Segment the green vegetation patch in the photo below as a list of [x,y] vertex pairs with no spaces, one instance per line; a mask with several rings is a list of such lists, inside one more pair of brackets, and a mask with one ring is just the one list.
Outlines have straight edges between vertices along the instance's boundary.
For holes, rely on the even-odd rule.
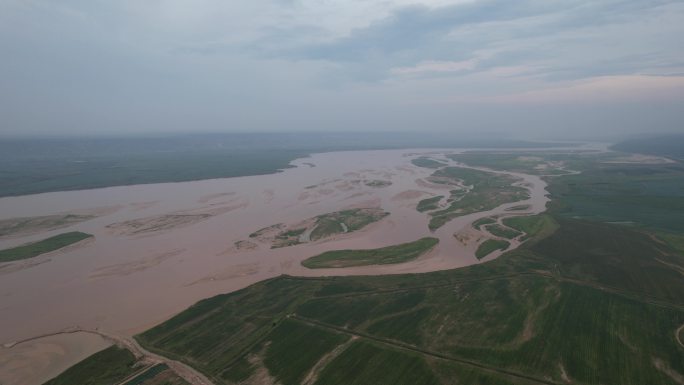
[[471,169],[455,167],[446,167],[435,172],[431,177],[440,178],[451,184],[455,184],[459,182],[468,187],[467,194],[459,190],[452,191],[449,207],[429,213],[432,217],[429,223],[430,230],[435,230],[454,218],[473,213],[492,209],[502,204],[514,202],[529,198],[529,191],[522,187],[512,186],[516,179],[509,176],[490,173]]
[[137,369],[135,366],[136,360],[132,353],[126,349],[120,348],[116,346],[112,346],[101,351],[89,357],[68,369],[58,376],[45,383],[45,385],[71,385],[75,384],[84,385],[108,385],[117,384],[124,379],[134,373]]
[[681,217],[684,210],[684,167],[680,164],[662,164],[658,165],[640,164],[608,164],[600,163],[597,158],[593,163],[586,164],[578,175],[570,175],[551,179],[548,189],[554,201],[550,207],[553,212],[568,218],[578,218],[601,222],[609,222],[626,224],[677,233],[684,233],[684,222]]
[[515,205],[517,206],[513,206],[505,210],[508,211],[524,211],[530,209],[531,206],[529,205]]
[[503,240],[492,239],[488,239],[478,246],[477,251],[476,249],[475,255],[478,259],[482,259],[493,252],[499,250],[506,250],[510,246],[510,242]]
[[424,358],[417,354],[410,354],[380,347],[366,341],[355,341],[352,345],[325,367],[316,383],[322,385],[362,385],[366,384],[383,385],[413,385],[418,384],[431,385],[440,383],[426,362]]
[[558,225],[551,216],[544,214],[529,216],[520,216],[505,218],[502,221],[505,225],[518,231],[525,234],[520,240],[524,241],[531,238],[540,239],[553,234],[558,229]]
[[531,249],[553,262],[566,278],[598,283],[638,295],[647,295],[684,305],[684,287],[681,270],[684,265],[684,259],[679,252],[648,234],[623,226],[588,222],[575,220],[559,219],[560,229],[550,236],[533,245]]
[[424,212],[438,209],[440,208],[439,203],[444,197],[445,196],[434,196],[436,197],[427,198],[420,201],[419,202],[416,207],[416,210],[420,212]]
[[348,335],[333,332],[286,319],[271,333],[262,345],[266,347],[265,355],[263,362],[271,375],[275,376],[284,385],[300,385],[304,377],[324,355],[349,339]]
[[43,240],[4,250],[0,250],[0,262],[8,262],[36,257],[36,256],[61,249],[65,247],[89,238],[93,237],[93,235],[80,232],[68,232],[51,237]]
[[494,223],[496,224],[490,224],[485,227],[488,232],[495,236],[508,239],[513,239],[521,235],[522,233],[514,229],[504,226]]
[[338,250],[325,252],[321,254],[307,259],[302,262],[302,265],[308,268],[335,268],[370,265],[392,264],[401,263],[413,260],[417,258],[431,249],[440,241],[436,238],[426,237],[415,241],[402,244],[375,249],[357,250]]
[[420,157],[415,159],[414,159],[410,162],[414,165],[420,167],[435,169],[446,166],[446,164],[427,157]]
[[380,220],[389,214],[381,209],[367,208],[357,208],[324,214],[316,217],[316,226],[311,233],[310,237],[313,241],[331,236],[336,234],[356,231],[361,229],[369,224]]
[[364,184],[369,187],[379,188],[386,187],[392,185],[392,181],[380,180],[371,180],[369,181],[365,181]]
[[479,230],[480,230],[483,225],[492,224],[496,223],[495,219],[491,217],[484,217],[474,221],[472,225],[474,229]]
[[272,231],[275,231],[284,227],[284,223],[278,223],[258,230],[250,234],[249,235],[250,238],[257,238],[262,236]]

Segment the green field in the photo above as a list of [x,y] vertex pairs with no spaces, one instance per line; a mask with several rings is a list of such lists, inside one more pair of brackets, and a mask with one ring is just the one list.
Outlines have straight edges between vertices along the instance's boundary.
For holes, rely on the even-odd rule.
[[513,239],[521,235],[521,232],[511,228],[497,224],[491,224],[484,227],[488,232],[495,236],[508,239]]
[[485,217],[477,220],[473,222],[472,226],[477,230],[480,230],[483,225],[491,224],[496,223],[495,219],[491,217]]
[[454,190],[451,196],[449,206],[444,209],[430,212],[431,219],[429,223],[430,230],[435,230],[454,218],[476,212],[490,210],[502,204],[523,200],[529,197],[527,189],[510,185],[515,182],[515,178],[504,175],[496,174],[470,169],[454,167],[446,167],[436,171],[432,176],[443,180],[456,182],[460,181],[463,185],[472,187],[465,194],[460,190]]
[[58,376],[45,383],[45,385],[112,385],[117,384],[124,379],[138,370],[135,366],[136,360],[132,353],[125,349],[113,346],[96,353],[70,368]]
[[426,157],[421,157],[414,159],[410,162],[416,166],[420,167],[436,169],[446,166],[446,164]]
[[522,241],[532,238],[542,238],[550,235],[557,230],[558,226],[551,216],[544,214],[531,216],[520,216],[505,218],[502,221],[505,225],[518,231],[525,234],[521,239]]
[[565,217],[582,218],[603,222],[615,222],[679,233],[684,232],[684,222],[681,217],[684,210],[684,167],[680,164],[645,165],[605,164],[597,163],[578,174],[552,179],[548,189],[555,199],[551,208]]
[[338,250],[325,252],[321,254],[307,259],[302,262],[302,265],[308,268],[334,268],[358,266],[402,263],[413,260],[433,248],[440,241],[436,238],[423,238],[416,241],[377,249],[355,250]]
[[92,235],[80,232],[70,232],[61,234],[36,242],[23,245],[9,249],[0,250],[0,262],[8,262],[31,258],[50,252],[55,251],[88,238],[94,237]]
[[441,196],[434,196],[436,197],[427,198],[420,201],[419,202],[416,207],[416,210],[420,212],[424,212],[438,209],[439,207],[439,202],[445,197]]
[[392,185],[392,181],[380,180],[368,180],[370,181],[365,181],[364,184],[369,187],[380,188],[387,187]]
[[476,249],[475,255],[478,259],[482,259],[490,254],[495,251],[502,250],[506,250],[510,245],[509,241],[493,239],[488,239],[478,246],[477,251]]

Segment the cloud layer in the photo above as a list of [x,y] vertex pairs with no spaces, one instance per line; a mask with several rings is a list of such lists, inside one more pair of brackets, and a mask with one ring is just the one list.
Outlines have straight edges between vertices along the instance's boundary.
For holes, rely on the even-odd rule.
[[0,111],[4,119],[0,135],[175,132],[182,131],[403,130],[497,131],[513,135],[562,136],[569,131],[607,136],[647,130],[668,131],[684,130],[684,54],[680,40],[684,33],[684,2],[661,0],[525,0],[513,2],[505,0],[346,0],[263,0],[228,2],[215,0],[89,1],[6,0],[0,4]]

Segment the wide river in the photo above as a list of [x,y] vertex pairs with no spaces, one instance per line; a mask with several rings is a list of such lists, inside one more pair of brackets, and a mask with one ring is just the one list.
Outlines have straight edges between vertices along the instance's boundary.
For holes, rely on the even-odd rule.
[[[76,327],[101,330],[114,335],[132,335],[158,324],[203,298],[236,290],[262,280],[283,274],[308,276],[424,272],[462,267],[480,262],[473,255],[484,235],[468,226],[476,219],[493,214],[512,214],[504,209],[523,204],[529,205],[529,209],[518,213],[542,213],[547,202],[545,182],[537,176],[507,173],[516,176],[530,191],[530,200],[500,206],[493,210],[456,218],[432,234],[428,229],[429,216],[415,210],[417,201],[431,196],[448,194],[449,189],[425,180],[434,170],[412,166],[411,160],[426,153],[443,160],[443,154],[459,152],[452,150],[429,150],[352,151],[315,154],[292,162],[295,167],[276,174],[187,182],[126,186],[89,190],[49,193],[0,199],[0,219],[69,213],[98,215],[93,219],[58,229],[12,238],[0,238],[0,250],[68,231],[80,231],[93,234],[96,238],[65,250],[24,261],[0,265],[0,344],[7,345],[0,348],[0,383],[4,385],[39,384],[109,344],[97,336],[79,333],[40,338],[20,343],[15,342]],[[353,207],[379,207],[391,213],[388,217],[359,231],[315,242],[277,249],[261,244],[238,248],[234,242],[248,239],[251,232],[278,223],[294,223],[321,214]],[[426,236],[437,236],[441,242],[431,252],[414,261],[402,264],[342,269],[309,270],[300,265],[301,260],[328,250],[382,247],[414,240]],[[134,234],[135,227],[151,223],[159,227],[159,231]],[[365,181],[390,181],[391,185],[383,187],[365,185]],[[183,222],[183,215],[205,215],[203,220]],[[499,256],[494,252],[486,260]]]

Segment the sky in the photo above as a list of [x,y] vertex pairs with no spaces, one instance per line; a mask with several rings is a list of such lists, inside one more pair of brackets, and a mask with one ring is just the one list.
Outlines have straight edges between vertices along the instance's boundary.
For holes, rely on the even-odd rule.
[[684,132],[684,1],[642,0],[189,0],[0,0],[0,136],[112,135],[203,132],[360,131],[417,131],[546,138],[612,137],[647,132]]

